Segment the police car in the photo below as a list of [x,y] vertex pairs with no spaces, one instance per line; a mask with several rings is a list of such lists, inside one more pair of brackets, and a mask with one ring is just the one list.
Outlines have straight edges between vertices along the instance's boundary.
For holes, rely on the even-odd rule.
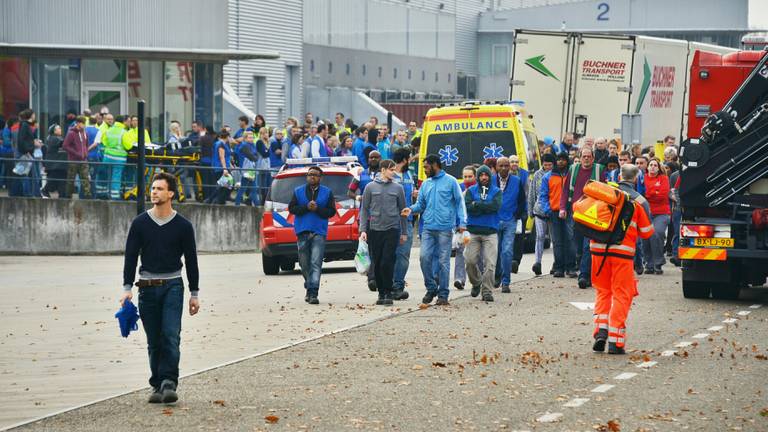
[[359,237],[358,224],[359,211],[355,201],[347,196],[348,188],[360,166],[355,156],[289,159],[274,177],[265,201],[264,212],[260,225],[260,242],[263,270],[266,275],[278,275],[280,270],[289,271],[294,269],[298,259],[297,242],[293,224],[294,216],[287,210],[295,189],[300,186],[306,184],[306,174],[310,166],[320,166],[324,173],[320,183],[331,189],[335,197],[337,212],[329,221],[324,261],[328,262],[336,260],[353,260],[356,252]]

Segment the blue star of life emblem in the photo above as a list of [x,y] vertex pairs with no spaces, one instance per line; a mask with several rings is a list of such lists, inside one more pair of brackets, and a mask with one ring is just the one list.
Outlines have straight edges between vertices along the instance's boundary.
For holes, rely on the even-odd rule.
[[488,159],[492,158],[497,159],[503,156],[503,147],[499,146],[495,143],[491,143],[483,149],[484,159]]
[[439,154],[441,163],[445,166],[450,166],[454,163],[458,161],[458,149],[454,148],[450,145],[446,145],[444,148],[439,150]]

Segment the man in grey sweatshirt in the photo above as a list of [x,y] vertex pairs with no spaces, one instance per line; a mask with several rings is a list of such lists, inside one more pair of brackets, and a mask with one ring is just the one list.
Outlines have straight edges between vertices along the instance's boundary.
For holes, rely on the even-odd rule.
[[400,184],[393,182],[396,168],[395,163],[390,159],[380,162],[380,175],[366,187],[363,195],[360,212],[360,240],[368,242],[376,284],[378,288],[378,296],[377,305],[393,305],[392,291],[393,277],[396,251],[398,244],[402,244],[407,240],[406,231],[406,218],[401,216],[401,211],[406,207],[404,189]]

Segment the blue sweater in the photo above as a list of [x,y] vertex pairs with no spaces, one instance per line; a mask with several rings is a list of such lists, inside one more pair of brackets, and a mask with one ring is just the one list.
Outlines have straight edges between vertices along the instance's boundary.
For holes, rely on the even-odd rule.
[[423,213],[424,229],[443,231],[448,231],[455,228],[458,219],[459,227],[466,228],[466,211],[463,196],[459,184],[455,178],[441,170],[439,174],[424,181],[420,189],[418,198],[416,203],[409,208],[415,213]]
[[[510,173],[508,177],[507,183],[505,188],[502,192],[502,205],[499,211],[499,220],[506,222],[521,219],[523,215],[527,213],[527,204],[525,192],[525,184],[527,180],[527,171],[521,169],[519,172],[520,176],[516,176]],[[501,189],[501,182],[497,174],[492,177],[492,184]]]

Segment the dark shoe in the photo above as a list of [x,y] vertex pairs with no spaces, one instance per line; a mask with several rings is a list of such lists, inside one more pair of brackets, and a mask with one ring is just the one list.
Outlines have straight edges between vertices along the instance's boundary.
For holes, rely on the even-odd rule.
[[378,305],[390,306],[393,305],[393,301],[392,298],[388,297],[384,297],[386,298],[380,299],[375,303]]
[[317,297],[313,296],[311,296],[308,301],[308,303],[313,305],[317,305],[319,304],[319,300]]
[[470,293],[472,297],[477,297],[480,293],[481,287],[479,286],[473,286]]
[[438,298],[436,302],[436,305],[439,306],[449,306],[449,302],[448,299],[440,298]]
[[436,296],[436,293],[433,293],[427,292],[423,298],[422,301],[423,304],[430,304]]
[[591,286],[591,282],[588,280],[584,278],[579,278],[578,281],[578,285],[580,289],[585,289]]
[[657,267],[659,268],[654,269],[654,273],[657,275],[662,275],[664,273],[662,268],[661,267]]
[[409,294],[407,291],[403,290],[394,290],[392,294],[392,298],[395,300],[404,300],[409,298]]
[[310,296],[309,295],[305,295],[304,301],[308,303],[310,299]]
[[554,275],[556,273],[554,267],[550,269],[549,273],[550,275]]
[[566,271],[565,273],[567,277],[572,278],[577,278],[578,274],[576,271],[570,270],[572,271]]
[[608,345],[608,354],[612,354],[621,355],[625,354],[625,349],[622,347],[617,347],[614,342],[609,342]]
[[488,302],[492,302],[495,300],[490,292],[487,292],[483,294],[482,299],[483,301]]
[[532,267],[533,272],[537,275],[537,276],[542,274],[541,268],[541,264],[539,263],[535,263]]
[[160,390],[161,395],[162,399],[162,403],[167,404],[175,403],[178,399],[178,396],[176,392],[176,385],[172,381],[168,380],[164,380],[161,385]]
[[514,259],[511,263],[511,269],[512,273],[517,274],[519,269],[519,262],[515,260]]
[[636,266],[635,265],[634,270],[637,275],[642,275],[644,273],[643,268],[642,266]]
[[494,284],[494,288],[499,288],[499,287],[501,284],[501,277],[495,277]]
[[608,335],[607,330],[601,328],[595,336],[595,341],[593,345],[593,351],[598,352],[604,352]]
[[454,282],[454,287],[459,290],[464,290],[465,284],[458,280]]
[[651,275],[655,273],[655,272],[654,268],[645,268],[644,271],[645,274],[651,274]]
[[501,291],[503,293],[511,293],[510,287],[507,285],[503,285]]
[[370,291],[375,292],[377,291],[377,287],[376,282],[375,280],[368,280],[368,287]]
[[162,394],[159,389],[160,388],[153,388],[151,394],[148,399],[148,403],[154,404],[161,403],[162,401]]
[[553,273],[553,277],[558,278],[564,278],[565,276],[566,275],[562,272],[560,271],[556,271]]
[[375,301],[375,305],[384,305],[384,299],[382,298],[378,298],[376,302]]
[[49,192],[44,190],[42,190],[41,193],[42,198],[46,199],[50,199],[51,197]]
[[674,257],[670,259],[670,261],[674,266],[679,267],[681,266],[681,262],[679,258]]

